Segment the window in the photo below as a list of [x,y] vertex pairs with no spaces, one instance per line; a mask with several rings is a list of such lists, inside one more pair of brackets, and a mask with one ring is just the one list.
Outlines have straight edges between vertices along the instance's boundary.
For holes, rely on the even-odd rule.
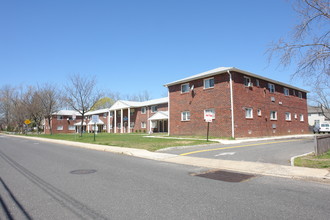
[[204,79],[204,89],[210,88],[214,88],[214,78],[210,78],[208,79]]
[[146,107],[142,107],[141,110],[141,114],[146,114]]
[[271,111],[270,114],[270,120],[277,120],[277,112],[275,111]]
[[287,121],[291,121],[291,113],[287,112],[285,114],[285,120]]
[[[75,126],[71,125],[69,125],[68,128],[68,130],[73,131],[71,130],[75,130]],[[62,130],[63,130],[63,129],[62,128]]]
[[184,111],[186,112],[182,112],[181,115],[181,121],[189,121],[190,119],[190,112],[188,111]]
[[110,117],[113,117],[114,112],[112,110],[110,113]]
[[146,122],[141,122],[141,128],[146,128]]
[[244,85],[246,86],[250,86],[251,84],[251,78],[249,77],[244,76]]
[[207,113],[212,113],[213,116],[212,119],[215,119],[215,109],[211,108],[213,109],[208,109],[204,110],[204,115]]
[[245,118],[253,118],[253,112],[252,108],[245,108]]
[[257,111],[257,115],[260,116],[262,115],[261,109],[258,109]]
[[107,113],[103,113],[103,118],[106,118],[107,117]]
[[151,112],[153,113],[157,112],[157,106],[151,106]]
[[294,117],[296,120],[297,118],[297,114],[295,112]]
[[58,115],[57,118],[57,120],[62,120],[63,118],[63,116],[62,115]]
[[189,92],[190,89],[189,84],[190,83],[185,83],[187,84],[182,84],[181,87],[181,93],[185,93]]
[[289,96],[289,89],[288,88],[284,88],[283,91],[285,96]]
[[256,86],[259,87],[260,87],[260,82],[257,78],[256,80]]
[[135,122],[130,122],[130,127],[131,129],[134,128],[135,124]]
[[300,114],[300,121],[304,121],[304,115],[302,114]]
[[103,130],[106,130],[107,128],[107,126],[105,125],[103,125]]
[[275,85],[270,83],[268,83],[268,88],[270,92],[271,93],[275,93]]
[[292,91],[293,96],[296,96],[296,92],[297,91],[293,90]]
[[302,98],[302,92],[298,92],[298,96],[301,100]]
[[57,126],[57,130],[63,130],[63,126]]
[[320,124],[320,120],[314,120],[314,125],[319,124]]

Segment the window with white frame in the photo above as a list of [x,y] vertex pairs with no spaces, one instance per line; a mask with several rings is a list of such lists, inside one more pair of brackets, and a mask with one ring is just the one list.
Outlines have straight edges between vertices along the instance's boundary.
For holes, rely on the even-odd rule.
[[270,114],[270,120],[277,120],[277,112],[275,111],[271,111]]
[[304,121],[304,115],[302,114],[300,114],[300,121]]
[[207,78],[209,79],[204,79],[204,89],[213,88],[214,88],[214,78]]
[[190,112],[188,111],[183,111],[185,112],[181,112],[181,121],[189,121],[190,119]]
[[[73,131],[71,130],[75,130],[75,126],[73,125],[69,125],[68,128],[68,130]],[[63,130],[63,129],[62,128],[62,130]]]
[[141,110],[141,114],[146,114],[146,107],[142,107]]
[[208,114],[206,113],[211,113],[213,115],[212,119],[215,119],[215,109],[213,108],[209,109],[205,109],[204,111],[204,115]]
[[146,128],[146,122],[141,122],[141,128]]
[[292,91],[293,96],[296,96],[296,92],[297,91],[293,90]]
[[253,112],[252,108],[245,108],[245,118],[253,118]]
[[57,118],[57,120],[62,120],[63,118],[63,116],[62,115],[58,115]]
[[262,113],[261,109],[258,109],[257,111],[257,115],[260,116],[262,115]]
[[181,87],[181,93],[188,93],[190,89],[189,83],[185,83],[187,84],[182,84]]
[[302,98],[302,92],[298,92],[298,96],[301,100]]
[[57,126],[57,130],[63,130],[63,126]]
[[249,77],[244,76],[244,85],[246,86],[250,86],[251,84],[251,78]]
[[151,112],[153,113],[157,112],[157,106],[151,106]]
[[287,121],[291,121],[291,113],[290,112],[286,112],[285,115],[285,120]]
[[294,117],[296,120],[297,118],[297,114],[295,112]]
[[256,80],[256,86],[259,87],[260,87],[260,82],[257,78]]
[[268,88],[270,92],[271,93],[275,93],[275,85],[270,83],[268,83]]
[[285,96],[289,96],[289,89],[287,88],[283,88],[283,91]]

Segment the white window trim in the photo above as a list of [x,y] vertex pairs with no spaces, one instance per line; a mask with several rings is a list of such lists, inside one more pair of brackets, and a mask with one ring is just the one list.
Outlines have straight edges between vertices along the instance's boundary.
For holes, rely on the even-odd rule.
[[[270,114],[270,120],[277,120],[277,111],[271,111]],[[272,116],[272,112],[275,112],[275,117],[273,119]]]
[[302,92],[299,91],[298,94],[298,96],[301,100],[302,98]]
[[146,122],[141,122],[141,128],[146,128]]
[[[248,85],[251,84],[251,77],[244,76],[244,83],[245,87],[246,87],[250,86]],[[245,82],[247,82],[247,84],[245,84]],[[248,80],[246,80],[246,79],[247,79]]]
[[[276,89],[275,90],[275,85],[271,83],[268,83],[268,88],[270,93],[275,93]],[[273,92],[271,88],[271,87],[273,87]]]
[[257,111],[257,115],[260,116],[262,116],[262,112],[261,109],[258,109]]
[[[148,109],[144,106],[145,107],[141,107],[141,114],[146,114],[147,110]],[[144,112],[143,110],[144,108]]]
[[[186,84],[181,84],[181,94],[185,93],[189,93],[190,87],[189,83],[184,83]],[[183,91],[183,86],[186,86],[184,85],[188,85],[188,91]]]
[[[190,111],[184,111],[182,112],[181,113],[181,121],[190,121]],[[189,113],[189,118],[188,120],[187,113]]]
[[204,116],[207,111],[211,111],[213,115],[212,119],[215,119],[215,109],[213,108],[209,108],[211,109],[205,109],[204,112]]
[[[291,121],[291,113],[290,112],[286,112],[285,115],[285,120],[287,121]],[[288,115],[288,119],[287,117]]]
[[[210,78],[204,79],[203,82],[204,89],[209,89],[214,88],[214,77],[212,77]],[[206,88],[205,84],[206,86],[206,81],[212,80],[210,79],[213,79],[213,86],[211,86],[207,88]]]
[[302,114],[300,114],[300,118],[299,116],[301,122],[305,121],[304,120],[304,115]]
[[285,96],[289,96],[290,92],[289,94],[289,89],[287,88],[283,88],[283,92]]
[[[245,108],[245,118],[249,119],[253,119],[253,108]],[[250,116],[247,116],[247,111],[250,110],[251,114]]]
[[[156,105],[152,106],[151,107],[151,111],[152,113],[156,113],[158,110]],[[153,109],[154,108],[156,109]]]
[[57,125],[57,130],[61,130],[61,132],[64,128],[64,126],[62,125],[58,126]]

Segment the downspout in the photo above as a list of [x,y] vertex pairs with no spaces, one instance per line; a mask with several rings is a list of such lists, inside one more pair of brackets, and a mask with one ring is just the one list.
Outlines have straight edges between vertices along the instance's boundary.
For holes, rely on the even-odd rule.
[[230,81],[229,79],[230,83],[230,94],[231,110],[231,125],[232,133],[232,137],[235,138],[234,123],[234,113],[233,98],[233,89],[232,80],[232,76],[229,70],[227,70],[228,75],[229,73]]

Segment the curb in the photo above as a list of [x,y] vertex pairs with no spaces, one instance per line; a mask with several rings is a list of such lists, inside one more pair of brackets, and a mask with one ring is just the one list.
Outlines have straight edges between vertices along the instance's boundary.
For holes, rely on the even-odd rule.
[[291,166],[295,167],[294,166],[294,161],[296,158],[308,155],[313,153],[315,152],[311,152],[307,153],[299,155],[293,157],[292,156],[290,160]]

